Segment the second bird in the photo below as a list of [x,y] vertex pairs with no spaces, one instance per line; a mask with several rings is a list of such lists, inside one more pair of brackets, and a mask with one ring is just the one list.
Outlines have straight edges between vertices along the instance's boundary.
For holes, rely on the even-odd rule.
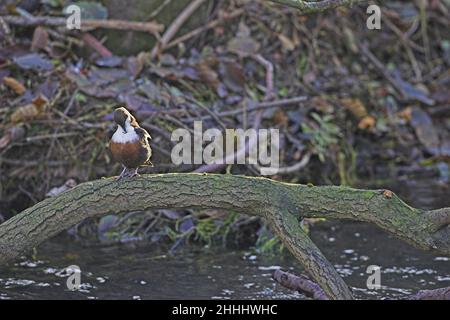
[[114,160],[122,164],[124,168],[119,177],[119,179],[130,176],[132,177],[138,175],[138,167],[145,165],[152,165],[150,159],[152,152],[149,142],[151,138],[150,134],[145,129],[141,128],[135,119],[126,108],[121,107],[114,110],[114,120],[118,126],[110,141],[109,146]]

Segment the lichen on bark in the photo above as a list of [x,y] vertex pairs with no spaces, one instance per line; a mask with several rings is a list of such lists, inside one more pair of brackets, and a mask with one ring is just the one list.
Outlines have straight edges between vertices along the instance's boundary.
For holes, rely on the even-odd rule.
[[353,294],[331,264],[301,228],[299,220],[306,217],[319,217],[356,220],[372,223],[420,249],[432,250],[441,254],[450,255],[450,207],[429,211],[413,208],[405,203],[389,190],[362,190],[345,187],[329,186],[312,187],[304,185],[284,183],[264,178],[229,175],[207,174],[176,173],[167,174],[145,175],[118,181],[114,178],[102,179],[81,184],[55,197],[44,200],[18,214],[0,225],[0,265],[10,262],[48,239],[80,222],[84,219],[114,213],[156,209],[218,209],[255,215],[266,219],[277,235],[301,263],[314,281],[320,285],[330,299],[351,299]]

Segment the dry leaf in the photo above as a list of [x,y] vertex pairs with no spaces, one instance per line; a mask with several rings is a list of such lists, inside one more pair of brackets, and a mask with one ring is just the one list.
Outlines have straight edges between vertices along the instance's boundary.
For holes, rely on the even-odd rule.
[[280,33],[280,34],[277,35],[284,49],[290,51],[294,50],[296,46],[295,45],[293,41],[286,36]]
[[319,96],[312,98],[311,103],[314,107],[317,110],[324,113],[330,114],[334,112],[334,108],[332,104],[330,102],[323,98]]
[[3,83],[10,88],[18,95],[22,95],[25,93],[26,89],[21,83],[14,78],[10,77],[4,77],[3,79]]
[[288,125],[288,121],[289,119],[285,112],[281,110],[278,110],[275,114],[273,119],[275,123],[279,125],[286,126]]
[[440,140],[439,135],[432,118],[424,111],[418,107],[414,107],[412,111],[412,115],[411,124],[415,131],[416,135],[421,143],[426,148],[428,152],[434,155],[439,154],[440,150]]
[[40,26],[39,26],[34,30],[33,37],[31,46],[31,50],[35,51],[39,49],[45,49],[48,44],[48,42],[49,38],[48,33],[44,27]]
[[129,57],[127,60],[126,66],[127,70],[130,74],[133,79],[136,79],[142,71],[144,66],[142,62],[136,57]]
[[39,108],[42,108],[44,106],[48,103],[48,101],[47,97],[42,94],[39,94],[37,97],[32,100],[32,103]]
[[293,154],[293,160],[298,161],[301,159],[302,155],[302,151],[298,150]]
[[10,144],[11,140],[11,135],[7,133],[7,134],[4,135],[0,140],[0,150],[4,149],[4,148]]
[[11,115],[11,120],[13,123],[26,122],[41,117],[43,114],[48,101],[45,96],[40,94],[38,97],[33,100],[33,103],[20,107]]
[[25,129],[21,126],[16,126],[11,128],[10,128],[6,131],[4,135],[0,140],[0,150],[1,150],[6,147],[12,142],[20,140],[25,136]]
[[375,128],[376,120],[373,116],[366,116],[360,120],[358,124],[358,128],[361,130],[366,130],[371,131]]
[[247,56],[255,54],[258,52],[260,46],[259,43],[250,37],[237,37],[230,40],[227,45],[228,50],[237,54],[244,57]]
[[412,108],[410,107],[406,107],[406,108],[399,112],[398,111],[398,116],[402,118],[408,123],[410,123],[412,119]]
[[209,86],[215,89],[217,89],[219,85],[219,82],[218,75],[204,60],[196,65],[196,69],[199,75],[200,79],[204,82]]
[[245,84],[245,75],[244,71],[241,66],[234,62],[227,62],[221,63],[220,68],[220,72],[223,79],[224,84],[230,89],[235,92],[242,92],[244,88]]
[[347,99],[342,99],[341,102],[356,118],[361,119],[367,116],[368,114],[366,108],[362,102],[358,99],[346,98]]

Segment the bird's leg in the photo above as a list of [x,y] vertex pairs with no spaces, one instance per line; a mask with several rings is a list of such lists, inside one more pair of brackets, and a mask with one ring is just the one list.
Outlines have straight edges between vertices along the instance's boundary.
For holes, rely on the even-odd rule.
[[139,175],[138,170],[138,168],[135,168],[134,173],[131,174],[130,177],[134,177]]
[[127,173],[127,169],[124,165],[123,168],[123,169],[121,173],[118,177],[117,180],[119,180],[126,176],[126,175],[128,172]]

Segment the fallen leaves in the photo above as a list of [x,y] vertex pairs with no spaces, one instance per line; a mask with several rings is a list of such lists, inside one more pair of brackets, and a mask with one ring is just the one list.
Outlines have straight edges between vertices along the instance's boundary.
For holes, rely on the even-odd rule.
[[369,115],[365,106],[362,101],[358,99],[347,98],[340,101],[344,106],[347,109],[359,120],[358,125],[358,129],[362,130],[369,131],[369,132],[374,130],[376,125],[376,117]]
[[245,24],[241,23],[239,25],[239,30],[237,36],[233,38],[228,42],[227,47],[228,51],[235,53],[242,57],[246,57],[255,54],[257,54],[260,48],[260,44],[250,36],[250,30]]
[[412,108],[412,115],[411,124],[415,131],[416,135],[419,140],[425,147],[430,154],[436,155],[440,153],[440,140],[436,129],[430,116],[426,112],[419,108]]
[[47,59],[40,55],[36,53],[32,53],[30,54],[26,54],[18,57],[14,57],[13,60],[19,67],[26,70],[43,71],[49,71],[53,69],[53,64]]
[[27,104],[27,105],[19,107],[11,116],[11,120],[13,123],[26,122],[35,119],[41,114],[42,114],[42,109],[33,104]]
[[399,112],[398,111],[398,116],[404,120],[408,123],[410,123],[412,119],[412,109],[411,107],[407,107],[405,108]]
[[24,94],[26,90],[26,89],[23,84],[22,85],[19,81],[12,77],[4,77],[3,79],[3,83],[8,87],[13,90],[16,94],[20,96]]
[[40,118],[45,114],[45,110],[48,103],[48,99],[44,96],[40,94],[35,98],[33,99],[32,103],[27,104],[18,108],[12,113],[11,118],[11,123],[16,123],[27,122],[35,119]]
[[7,129],[5,133],[1,139],[0,137],[0,150],[6,148],[9,144],[13,142],[18,141],[25,137],[25,129],[21,126],[14,126],[8,129]]
[[31,45],[31,49],[32,51],[36,51],[40,49],[43,50],[47,47],[49,39],[49,37],[48,33],[44,27],[40,26],[36,27],[34,31]]
[[357,118],[360,119],[368,115],[366,108],[362,102],[358,99],[346,98],[345,99],[341,99],[341,103]]
[[283,34],[279,33],[277,36],[281,43],[283,48],[288,51],[291,51],[295,49],[296,47],[296,45],[293,40],[292,40]]
[[359,121],[358,125],[358,129],[363,130],[369,131],[373,131],[375,127],[376,123],[376,119],[372,116],[365,116]]

